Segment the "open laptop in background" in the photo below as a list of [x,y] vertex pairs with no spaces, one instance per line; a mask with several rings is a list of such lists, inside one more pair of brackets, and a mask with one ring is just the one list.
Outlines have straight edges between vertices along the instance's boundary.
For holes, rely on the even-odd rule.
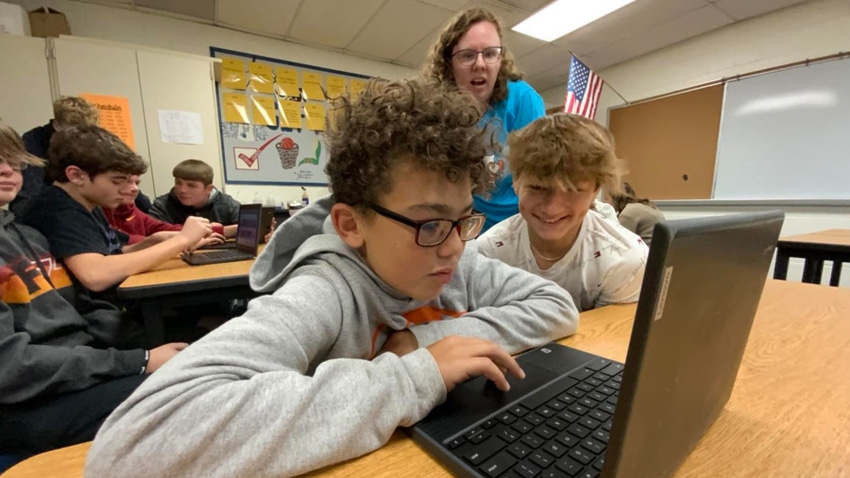
[[[261,231],[260,239],[260,243],[265,243],[265,235],[270,230],[273,219],[274,219],[275,207],[262,207],[259,231]],[[229,239],[224,242],[209,244],[199,248],[200,251],[208,250],[229,249],[236,249],[236,239]]]
[[449,393],[446,401],[410,430],[412,438],[455,474],[462,476],[501,477],[617,477],[660,478],[672,475],[721,412],[731,394],[784,218],[781,211],[673,221],[656,224],[625,365],[554,343],[529,351],[516,358],[526,374],[524,381],[509,377],[511,391],[501,392],[483,376],[463,383]]
[[240,207],[235,249],[213,250],[181,254],[181,258],[190,265],[199,265],[246,260],[256,258],[260,237],[260,223],[262,206],[258,204],[247,204]]

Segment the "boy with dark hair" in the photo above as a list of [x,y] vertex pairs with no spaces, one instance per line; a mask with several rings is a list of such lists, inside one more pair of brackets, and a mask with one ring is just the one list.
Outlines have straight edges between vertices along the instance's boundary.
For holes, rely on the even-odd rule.
[[[75,291],[66,271],[49,252],[46,239],[34,229],[15,222],[13,213],[0,209],[0,364],[0,455],[15,454],[22,457],[92,439],[98,427],[110,412],[122,401],[150,374],[187,344],[167,344],[149,351],[127,342],[123,334],[121,314],[113,305],[100,301],[92,301],[84,291]],[[22,185],[22,172],[31,167],[41,167],[42,161],[26,153],[20,138],[10,127],[0,121],[0,207],[10,203]],[[111,346],[123,342],[121,349]]]
[[48,239],[52,254],[70,270],[74,279],[89,291],[100,292],[110,290],[131,275],[149,270],[193,246],[212,232],[209,220],[197,217],[187,220],[180,233],[161,243],[153,240],[125,246],[126,236],[110,227],[101,208],[115,208],[122,203],[121,190],[133,175],[143,174],[148,169],[143,160],[133,152],[115,135],[97,126],[78,126],[57,131],[52,138],[49,153],[48,173],[57,180],[36,198],[21,222],[38,229]]
[[556,282],[570,292],[576,305],[583,311],[609,304],[637,302],[649,250],[641,238],[612,221],[607,220],[591,207],[601,187],[608,191],[619,190],[624,164],[615,154],[614,140],[610,132],[590,119],[561,113],[538,119],[508,138],[508,160],[519,201],[519,213],[494,226],[478,239],[480,253]]
[[156,198],[149,214],[157,219],[174,224],[183,224],[189,216],[199,216],[224,226],[224,236],[229,237],[235,236],[238,222],[240,204],[230,196],[214,187],[212,183],[214,173],[211,167],[203,161],[192,159],[187,159],[174,166],[173,174],[176,183],[169,193]]
[[267,294],[251,301],[246,314],[225,324],[194,344],[145,384],[107,420],[89,452],[86,475],[152,476],[203,475],[213,470],[228,476],[292,476],[367,453],[385,444],[397,426],[410,426],[424,417],[459,382],[483,374],[504,391],[509,388],[505,372],[521,378],[523,373],[510,354],[574,333],[579,318],[568,294],[555,284],[478,254],[472,240],[483,227],[484,218],[472,210],[472,192],[485,189],[492,179],[482,159],[487,151],[477,124],[482,112],[468,93],[413,81],[372,80],[355,100],[345,101],[332,112],[327,135],[331,159],[327,168],[334,196],[317,201],[280,226],[250,272],[251,287]]

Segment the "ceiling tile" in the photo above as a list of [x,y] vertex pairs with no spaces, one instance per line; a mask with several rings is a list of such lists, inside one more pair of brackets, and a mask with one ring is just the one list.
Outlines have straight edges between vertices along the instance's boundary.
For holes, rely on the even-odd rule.
[[734,0],[714,0],[714,4],[721,10],[735,19],[740,20],[760,15],[782,8],[800,3],[807,0],[750,0],[746,1]]
[[530,77],[535,76],[543,72],[548,71],[562,64],[568,66],[570,59],[570,55],[569,51],[551,44],[547,44],[542,47],[522,57],[516,59],[516,64],[520,70]]
[[468,0],[419,0],[420,2],[435,6],[454,12],[461,11],[468,2]]
[[645,32],[617,41],[586,55],[582,58],[591,69],[599,70],[620,62],[637,57],[650,52],[733,23],[730,18],[712,6],[710,5],[677,19],[655,27]]
[[569,66],[568,64],[556,66],[557,67],[534,76],[530,76],[526,78],[527,82],[533,86],[536,91],[541,92],[561,85],[565,90],[566,88]]
[[396,62],[400,64],[414,68],[418,68],[423,65],[430,53],[432,47],[436,42],[444,25],[441,25],[425,36],[418,42],[411,47],[403,54],[397,58]]
[[625,38],[633,38],[640,35],[656,26],[682,17],[707,6],[706,0],[645,0],[633,3],[608,15],[553,42],[557,45],[569,48],[578,53],[588,53],[603,46]]
[[163,0],[136,0],[132,3],[139,7],[149,8],[206,20],[211,21],[215,21],[215,0],[183,0],[179,1]]
[[345,48],[355,37],[369,20],[378,10],[385,0],[362,0],[352,1],[326,0],[309,0],[303,2],[288,32],[288,37],[301,41],[337,49]]
[[232,26],[244,31],[281,36],[286,35],[293,19],[296,15],[301,0],[217,0],[217,23]]
[[350,51],[371,57],[389,60],[395,60],[400,57],[437,26],[448,20],[452,13],[444,9],[413,0],[393,0],[385,3],[349,45],[345,48]]

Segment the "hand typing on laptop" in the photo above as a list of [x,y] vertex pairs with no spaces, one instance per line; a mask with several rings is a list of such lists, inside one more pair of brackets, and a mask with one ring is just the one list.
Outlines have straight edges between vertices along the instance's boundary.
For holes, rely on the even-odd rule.
[[[516,378],[523,379],[526,375],[512,356],[491,341],[457,336],[449,336],[427,347],[436,361],[448,391],[452,390],[457,384],[483,374],[501,390],[507,391],[511,388],[505,377],[505,371],[510,371]],[[377,355],[387,352],[402,356],[419,348],[418,341],[413,333],[406,329],[392,334]]]

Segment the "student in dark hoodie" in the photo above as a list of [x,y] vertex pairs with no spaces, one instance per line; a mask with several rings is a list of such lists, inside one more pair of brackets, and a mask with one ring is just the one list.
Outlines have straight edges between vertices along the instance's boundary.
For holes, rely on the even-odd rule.
[[230,196],[216,189],[212,184],[214,173],[211,167],[203,161],[192,159],[187,159],[174,166],[173,173],[175,184],[169,193],[156,198],[149,214],[154,218],[173,224],[183,224],[189,216],[199,216],[224,226],[224,236],[234,238],[238,222],[240,203]]
[[[129,342],[119,309],[105,302],[92,300],[84,290],[75,290],[65,268],[50,254],[46,238],[33,228],[15,222],[14,213],[0,209],[0,455],[15,455],[22,457],[92,439],[103,420],[120,403],[150,374],[187,345],[173,342],[148,351]],[[26,153],[20,138],[12,128],[0,121],[0,207],[10,204],[22,186],[22,172],[28,168],[42,166],[41,160]],[[122,344],[119,349],[109,344]]]
[[372,80],[350,104],[344,99],[331,113],[327,135],[330,157],[327,169],[334,196],[315,202],[281,225],[250,271],[251,287],[266,294],[250,301],[246,314],[231,320],[193,344],[146,382],[105,422],[88,453],[86,476],[150,477],[155,476],[291,476],[362,455],[384,445],[398,426],[409,426],[423,418],[456,384],[482,374],[503,390],[510,388],[505,375],[524,376],[511,354],[575,333],[579,315],[568,293],[554,283],[478,254],[473,239],[483,227],[484,217],[472,210],[473,193],[486,188],[491,177],[482,159],[486,155],[485,137],[476,126],[482,114],[471,95],[415,81]]

